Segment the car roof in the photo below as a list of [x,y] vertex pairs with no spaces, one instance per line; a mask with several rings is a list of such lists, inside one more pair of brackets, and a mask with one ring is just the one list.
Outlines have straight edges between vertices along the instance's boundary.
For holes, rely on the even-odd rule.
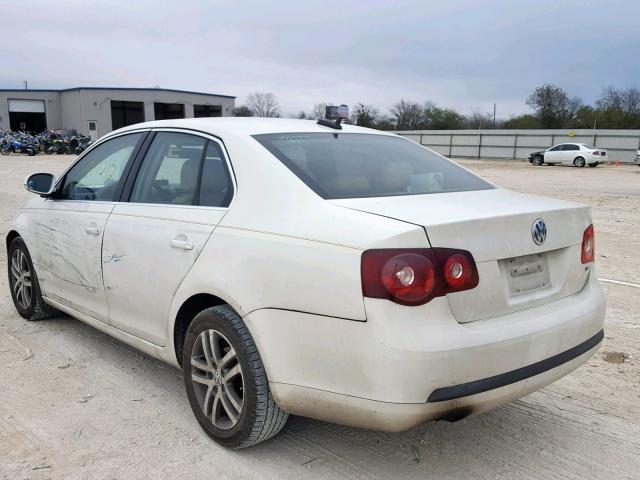
[[395,135],[391,132],[387,132],[346,124],[342,124],[342,130],[335,129],[317,124],[316,120],[306,120],[279,118],[233,117],[209,117],[205,118],[194,118],[152,121],[131,125],[111,133],[117,133],[144,128],[180,128],[196,130],[219,136],[231,135],[236,136],[247,136],[272,133],[359,133],[372,134]]

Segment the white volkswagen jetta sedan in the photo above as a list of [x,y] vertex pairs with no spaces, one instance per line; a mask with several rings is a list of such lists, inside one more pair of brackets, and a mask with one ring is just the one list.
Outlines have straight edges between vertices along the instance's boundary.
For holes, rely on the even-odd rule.
[[25,186],[36,195],[20,211],[7,236],[10,286],[17,311],[31,321],[62,311],[183,370],[187,396],[199,425],[217,442],[235,448],[251,446],[278,433],[290,413],[370,429],[400,431],[433,419],[457,420],[522,397],[568,374],[595,353],[603,339],[604,297],[594,271],[594,234],[588,206],[513,192],[494,185],[428,149],[396,135],[353,126],[329,126],[301,120],[220,118],[159,121],[129,126],[101,138],[56,181],[50,174],[33,174]]

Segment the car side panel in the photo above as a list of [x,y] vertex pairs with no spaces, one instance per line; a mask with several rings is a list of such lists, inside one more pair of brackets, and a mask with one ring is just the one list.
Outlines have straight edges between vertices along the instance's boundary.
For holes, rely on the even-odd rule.
[[360,274],[361,253],[367,248],[422,247],[429,245],[424,230],[414,225],[332,205],[336,212],[338,229],[341,223],[348,224],[350,229],[356,226],[369,235],[369,243],[357,247],[312,240],[299,237],[219,225],[212,234],[199,257],[174,296],[169,316],[167,336],[172,337],[176,315],[179,309],[191,296],[202,293],[212,294],[227,302],[243,317],[256,310],[265,309],[300,311],[343,319],[366,321]]

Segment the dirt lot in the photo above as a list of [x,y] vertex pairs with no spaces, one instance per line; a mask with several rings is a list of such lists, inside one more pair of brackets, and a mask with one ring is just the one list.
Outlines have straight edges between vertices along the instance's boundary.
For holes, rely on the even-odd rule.
[[[302,418],[291,418],[285,430],[276,438],[253,449],[234,453],[217,446],[201,432],[189,409],[179,371],[150,358],[69,317],[28,324],[14,312],[7,286],[4,240],[0,252],[0,477],[10,479],[42,478],[89,479],[98,478],[279,478],[566,478],[585,479],[640,478],[640,288],[610,283],[604,285],[608,299],[605,345],[597,355],[571,375],[535,394],[486,414],[453,424],[441,422],[428,424],[401,434],[384,434],[343,427]],[[498,184],[518,190],[592,204],[596,232],[598,276],[602,278],[640,285],[640,169],[634,166],[586,168],[554,167],[533,167],[523,162],[463,161],[465,165]],[[0,234],[3,240],[11,217],[28,196],[21,184],[28,173],[36,171],[60,172],[72,158],[8,156],[0,158]]]

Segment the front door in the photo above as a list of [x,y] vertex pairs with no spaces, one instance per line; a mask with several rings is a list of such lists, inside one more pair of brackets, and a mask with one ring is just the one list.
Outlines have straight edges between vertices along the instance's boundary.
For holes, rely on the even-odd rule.
[[164,346],[167,340],[168,313],[175,293],[215,228],[225,214],[233,191],[233,184],[221,146],[218,142],[207,137],[173,131],[157,131],[142,162],[135,167],[138,172],[125,188],[125,196],[130,189],[130,200],[115,206],[106,226],[103,247],[103,272],[111,325],[154,344]]
[[145,134],[134,133],[107,140],[91,150],[69,169],[59,184],[53,197],[45,201],[43,210],[37,213],[36,240],[36,263],[41,267],[40,278],[44,296],[103,322],[107,322],[108,314],[102,279],[101,252],[104,229],[108,218],[115,204],[114,200],[121,188],[125,171],[130,163],[136,149]]
[[562,144],[553,147],[547,150],[544,155],[544,161],[547,163],[554,163],[562,161]]

